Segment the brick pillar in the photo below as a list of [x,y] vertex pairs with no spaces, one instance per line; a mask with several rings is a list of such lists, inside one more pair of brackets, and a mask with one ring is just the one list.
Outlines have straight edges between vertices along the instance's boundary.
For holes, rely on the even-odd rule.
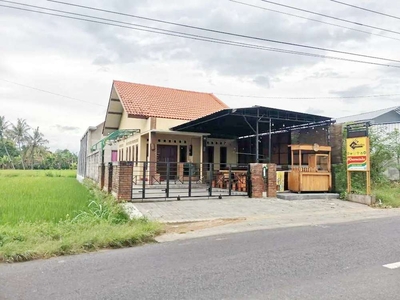
[[269,164],[267,165],[268,169],[268,173],[267,190],[267,197],[276,197],[277,195],[276,176],[276,164]]
[[265,189],[265,185],[264,180],[262,174],[263,165],[258,163],[252,163],[254,164],[250,164],[251,176],[251,187],[252,191],[251,192],[252,198],[261,198],[263,197],[263,193]]
[[124,162],[119,162],[118,171],[118,183],[117,196],[116,194],[117,200],[131,200],[132,196],[132,184],[133,166],[133,162],[132,162],[122,161]]

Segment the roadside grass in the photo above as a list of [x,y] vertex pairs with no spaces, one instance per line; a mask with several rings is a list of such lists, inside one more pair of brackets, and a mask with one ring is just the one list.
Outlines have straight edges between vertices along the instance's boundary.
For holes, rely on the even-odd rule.
[[161,225],[143,218],[130,220],[128,216],[112,197],[100,191],[90,182],[85,182],[84,186],[68,176],[54,177],[43,175],[46,171],[39,172],[38,176],[31,176],[33,172],[21,173],[17,171],[18,176],[4,176],[4,172],[0,170],[0,262],[17,262],[49,257],[87,252],[107,248],[116,248],[129,247],[143,243],[153,241],[154,236],[161,232]]
[[393,184],[375,187],[373,192],[376,197],[378,201],[381,200],[383,205],[385,206],[389,206],[395,208],[396,208],[400,207],[400,183],[391,183]]

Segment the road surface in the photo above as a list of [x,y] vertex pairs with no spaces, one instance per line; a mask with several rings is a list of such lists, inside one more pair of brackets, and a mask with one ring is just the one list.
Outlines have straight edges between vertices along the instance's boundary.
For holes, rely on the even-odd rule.
[[279,229],[264,230],[148,245],[140,247],[44,260],[18,264],[0,265],[0,299],[205,299],[386,299],[400,299],[400,267],[400,232],[400,217],[388,218],[358,222]]

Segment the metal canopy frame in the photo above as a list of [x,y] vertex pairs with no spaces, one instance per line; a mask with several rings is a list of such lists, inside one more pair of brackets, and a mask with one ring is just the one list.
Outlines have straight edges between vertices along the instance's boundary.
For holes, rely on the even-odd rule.
[[[237,139],[243,138],[256,137],[256,141],[258,141],[260,135],[269,135],[269,161],[271,158],[271,136],[274,134],[312,127],[323,126],[329,125],[335,122],[332,118],[328,117],[298,112],[284,110],[260,106],[245,108],[225,109],[212,114],[172,128],[170,129],[174,131],[205,132],[211,133],[209,137]],[[259,162],[259,143],[256,143],[256,161]]]
[[95,144],[91,147],[91,151],[93,152],[97,150],[103,150],[107,142],[115,143],[121,140],[128,138],[128,137],[133,135],[136,133],[140,133],[140,129],[135,129],[127,130],[129,129],[124,129],[122,130],[117,130],[111,133],[106,137],[102,139]]

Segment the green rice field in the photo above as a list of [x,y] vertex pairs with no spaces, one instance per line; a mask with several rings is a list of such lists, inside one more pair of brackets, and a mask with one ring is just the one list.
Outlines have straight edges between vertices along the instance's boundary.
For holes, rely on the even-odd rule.
[[143,243],[153,241],[153,237],[162,231],[161,225],[143,218],[130,220],[128,216],[112,197],[96,188],[94,184],[88,181],[83,184],[76,181],[76,171],[40,171],[0,170],[0,262],[17,262],[63,255],[75,254],[109,248],[131,247]]
[[28,222],[43,221],[57,222],[64,219],[68,216],[72,217],[80,212],[88,209],[88,204],[91,196],[88,190],[75,179],[76,172],[68,170],[64,171],[21,171],[7,170],[5,171],[0,171],[0,224],[15,224],[22,221]]

